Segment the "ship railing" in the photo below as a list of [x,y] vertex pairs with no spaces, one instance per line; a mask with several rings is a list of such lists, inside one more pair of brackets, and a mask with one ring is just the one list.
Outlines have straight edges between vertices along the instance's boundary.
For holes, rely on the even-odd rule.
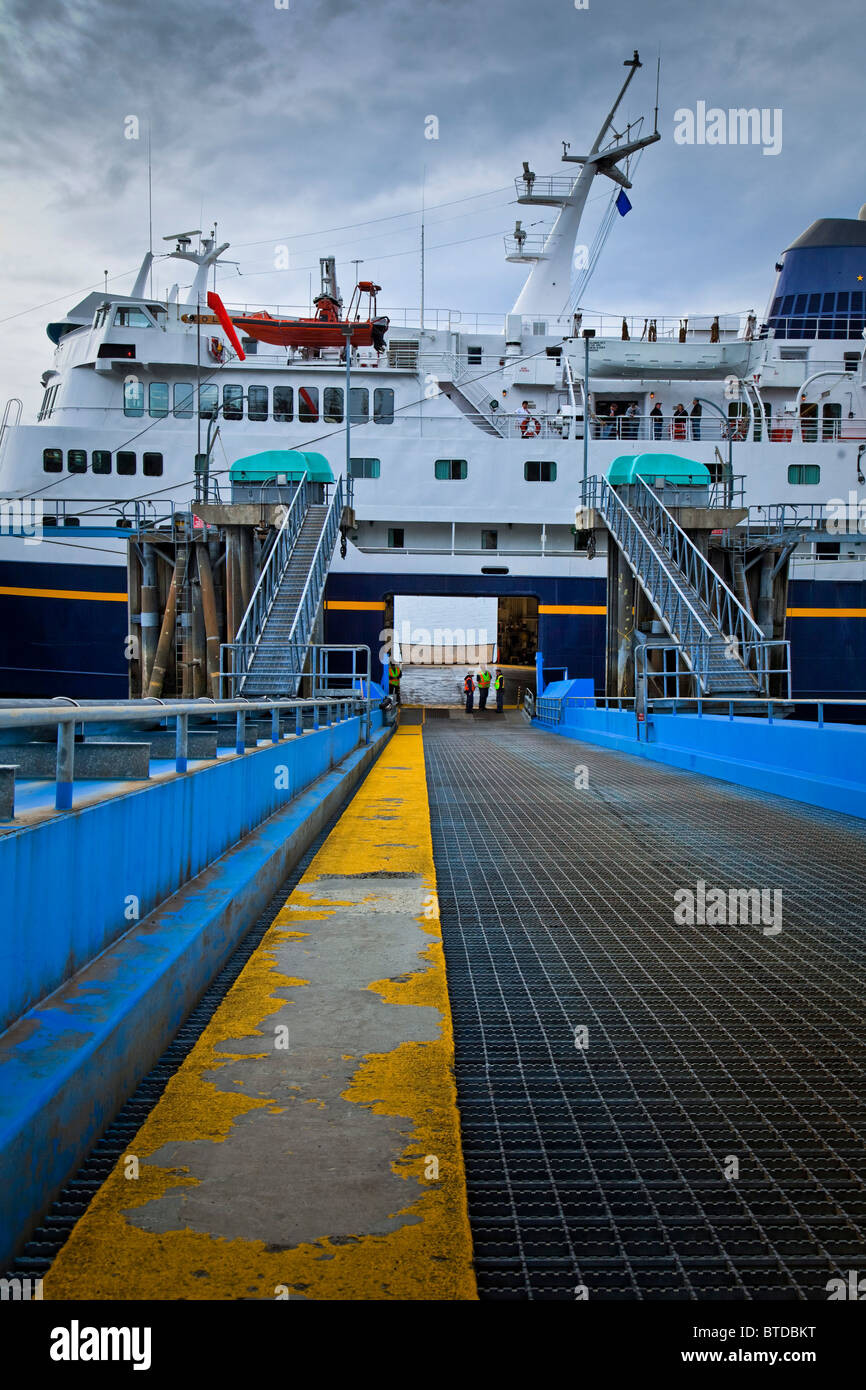
[[[244,754],[248,746],[247,718],[258,716],[270,717],[269,742],[273,744],[361,715],[364,743],[371,740],[372,718],[371,652],[367,645],[319,647],[319,652],[366,652],[366,664],[353,663],[351,673],[332,674],[319,656],[316,660],[319,681],[308,696],[279,698],[168,700],[149,698],[117,702],[91,701],[80,703],[66,696],[49,701],[10,702],[0,707],[0,731],[56,730],[56,761],[53,779],[55,810],[71,810],[75,780],[76,736],[96,725],[102,743],[105,727],[123,724],[144,726],[164,725],[175,730],[175,772],[187,773],[190,761],[190,720],[198,728],[212,726],[228,715],[235,715],[234,753]],[[10,779],[12,784],[12,810],[9,819],[14,816],[14,764],[0,765],[0,786],[8,807]]]
[[[568,323],[573,337],[588,329],[594,330],[595,340],[590,340],[590,355],[615,342],[676,344],[681,342],[703,346],[710,344],[713,336],[715,315],[707,314],[672,316],[644,312],[617,316],[579,311],[569,319],[548,320],[553,333],[553,324]],[[719,337],[718,346],[749,340],[749,316],[737,313],[719,313]],[[524,332],[533,332],[534,320],[524,318]],[[753,324],[752,337],[757,338],[758,327]],[[623,322],[626,326],[627,338],[623,336]],[[582,342],[578,347],[581,356],[583,348]]]
[[[674,640],[664,642],[654,638],[635,647],[635,677],[639,708],[643,708],[647,699],[679,699],[703,697],[712,658],[717,648],[707,643],[693,648],[687,656],[680,644]],[[751,662],[748,668],[759,684],[755,695],[767,699],[789,700],[791,696],[791,671],[790,642],[785,639],[765,639],[753,643],[750,650]],[[752,694],[739,697],[751,700]]]
[[760,325],[758,336],[762,339],[770,338],[795,340],[810,339],[856,340],[860,347],[866,324],[866,317],[863,310],[864,301],[861,293],[859,310],[838,313],[833,310],[824,313],[773,315],[765,322]]
[[[45,496],[35,496],[3,500],[1,525],[4,533],[32,536],[34,525],[42,535],[47,530],[73,529],[117,533],[120,540],[129,536],[160,531],[168,537],[189,539],[197,531],[206,529],[190,510],[191,504],[181,505],[167,499],[152,500],[140,498],[117,501],[96,498]],[[21,525],[16,527],[12,524],[17,513],[21,516]]]
[[[647,695],[645,702],[645,717],[648,722],[653,714],[695,714],[699,717],[723,719],[731,723],[739,718],[761,719],[771,726],[779,720],[809,723],[821,730],[844,724],[866,725],[866,699],[846,695],[820,696],[793,694],[781,696],[709,696],[699,692],[677,695]],[[599,710],[636,711],[641,708],[641,697],[597,694],[593,696],[567,696],[562,700],[548,700],[549,709],[544,708],[544,697],[537,701],[535,717],[538,723],[562,723],[562,709],[587,707]],[[658,674],[650,671],[647,675],[652,679]]]

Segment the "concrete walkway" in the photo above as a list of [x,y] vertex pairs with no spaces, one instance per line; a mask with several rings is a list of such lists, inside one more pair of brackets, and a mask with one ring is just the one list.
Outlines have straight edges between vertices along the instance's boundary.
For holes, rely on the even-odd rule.
[[406,727],[395,735],[153,1111],[60,1252],[45,1282],[46,1299],[473,1299],[476,1295],[453,1067],[454,1048],[442,950],[420,727]]

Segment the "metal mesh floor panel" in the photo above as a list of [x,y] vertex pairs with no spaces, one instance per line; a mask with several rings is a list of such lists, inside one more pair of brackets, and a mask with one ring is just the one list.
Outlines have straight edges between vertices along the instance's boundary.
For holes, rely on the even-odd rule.
[[[862,1021],[866,826],[848,818],[515,726],[456,731],[443,721],[424,730],[436,870],[456,1046],[456,1067],[477,1275],[482,1298],[575,1298],[581,1285],[591,1299],[827,1299],[826,1280],[866,1266],[866,1043]],[[678,925],[673,892],[701,881],[711,886],[781,890],[782,931],[766,936],[760,924]],[[574,787],[575,764],[588,768],[588,787]],[[577,1047],[575,1030],[584,1028],[588,1045]]]

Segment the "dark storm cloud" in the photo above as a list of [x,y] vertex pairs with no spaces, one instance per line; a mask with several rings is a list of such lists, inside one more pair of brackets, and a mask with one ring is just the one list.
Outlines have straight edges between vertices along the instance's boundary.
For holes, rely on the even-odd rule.
[[[297,234],[418,208],[425,167],[428,206],[504,187],[528,158],[537,172],[562,172],[560,140],[588,147],[624,75],[623,62],[637,46],[645,62],[619,119],[650,113],[654,99],[656,50],[662,49],[661,142],[646,152],[636,176],[632,214],[616,224],[588,295],[590,304],[616,312],[680,312],[764,307],[776,255],[817,215],[855,215],[866,191],[859,149],[864,38],[860,0],[728,0],[594,0],[581,12],[568,0],[382,0],[291,0],[287,11],[266,0],[87,0],[68,6],[53,0],[8,0],[0,26],[6,203],[17,215],[5,232],[10,312],[82,286],[136,265],[147,243],[145,145],[148,122],[153,134],[155,239],[182,226],[207,226],[215,216],[244,273],[225,272],[234,297],[263,302],[307,294],[307,269],[273,273],[274,245],[289,236],[292,267],[315,266],[318,256],[335,249],[347,280],[353,255],[386,284],[390,304],[418,302],[417,217],[305,239]],[[427,303],[504,312],[519,292],[521,270],[503,263],[500,236],[518,215],[535,222],[545,210],[517,209],[506,194],[432,211],[428,217]],[[678,146],[673,141],[674,111],[697,104],[782,108],[784,139],[779,157],[763,157],[759,148]],[[6,345],[11,387],[24,361],[30,378],[46,363],[41,313],[20,321],[14,351]],[[124,120],[139,117],[141,139],[125,140]],[[424,140],[426,116],[439,120],[439,140]]]

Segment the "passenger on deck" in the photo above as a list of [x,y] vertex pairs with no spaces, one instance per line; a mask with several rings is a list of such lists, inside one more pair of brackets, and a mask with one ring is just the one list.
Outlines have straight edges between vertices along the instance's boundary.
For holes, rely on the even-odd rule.
[[701,437],[701,425],[702,407],[698,398],[693,398],[690,414],[692,439],[699,441]]
[[472,672],[468,672],[464,680],[465,708],[465,712],[472,713],[474,708],[474,696],[475,684]]
[[673,413],[672,430],[672,437],[675,439],[685,439],[688,416],[684,404],[678,403],[674,409]]
[[663,414],[661,402],[657,402],[650,412],[650,416],[652,421],[652,437],[657,440],[662,438],[663,428]]
[[496,697],[496,710],[497,714],[503,714],[504,688],[504,677],[501,669],[497,668],[494,686]]
[[616,436],[617,426],[617,413],[616,406],[612,404],[610,407],[607,420],[605,422],[603,436],[604,439],[611,439]]
[[484,710],[486,709],[489,692],[491,684],[493,678],[489,670],[485,667],[477,676],[477,684],[479,696],[479,710]]
[[402,669],[396,662],[392,661],[389,664],[389,692],[394,701],[397,706],[401,705],[400,688],[400,684],[402,676]]
[[625,411],[625,417],[622,429],[623,437],[629,439],[637,439],[639,427],[639,417],[637,407],[635,403],[631,403]]

